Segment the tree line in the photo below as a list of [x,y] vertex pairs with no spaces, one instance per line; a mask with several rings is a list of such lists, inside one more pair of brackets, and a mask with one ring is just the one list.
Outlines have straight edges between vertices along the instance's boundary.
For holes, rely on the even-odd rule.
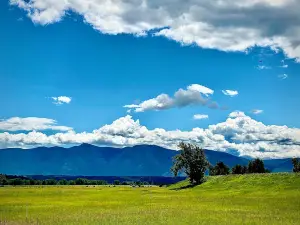
[[249,165],[240,165],[238,164],[231,168],[231,169],[225,164],[221,161],[217,162],[218,163],[214,166],[210,165],[209,168],[209,175],[211,176],[220,175],[237,174],[256,173],[270,173],[270,171],[269,170],[265,168],[263,160],[257,158],[253,160],[250,160],[248,164]]
[[[210,176],[222,175],[235,174],[258,173],[270,173],[270,171],[265,168],[263,160],[257,158],[249,161],[248,165],[236,165],[230,169],[225,163],[221,161],[216,163],[216,165],[211,165],[206,158],[205,154],[203,149],[196,145],[188,144],[181,142],[178,146],[181,152],[173,158],[173,165],[171,170],[176,177],[180,172],[186,174],[191,184],[201,184],[204,180],[205,173],[208,169]],[[293,172],[300,172],[300,160],[295,158],[292,159],[293,167]]]
[[108,181],[102,180],[91,180],[83,178],[78,178],[74,180],[69,180],[63,179],[59,180],[53,179],[40,180],[24,178],[16,177],[18,178],[10,178],[3,174],[0,174],[0,185],[10,185],[14,186],[21,185],[125,185],[140,186],[149,185],[149,183],[145,181],[123,181],[115,180],[111,183],[106,182]]

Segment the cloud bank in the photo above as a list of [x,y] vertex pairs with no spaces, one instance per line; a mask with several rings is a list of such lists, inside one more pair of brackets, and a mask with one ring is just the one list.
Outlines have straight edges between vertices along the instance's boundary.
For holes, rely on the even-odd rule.
[[[160,110],[164,110],[177,107],[182,108],[180,107],[185,107],[191,105],[207,105],[209,102],[208,96],[213,94],[214,91],[204,86],[197,84],[193,84],[189,86],[185,89],[180,89],[174,93],[174,97],[172,98],[166,94],[161,94],[154,98],[144,101],[137,105],[135,104],[125,105],[124,108],[134,109],[135,112],[143,112],[153,110],[157,111]],[[217,108],[213,103],[209,103],[208,107],[213,108],[213,107]]]
[[100,146],[113,146],[120,147],[147,144],[156,145],[172,149],[177,149],[177,144],[181,141],[188,142],[197,144],[205,148],[220,151],[233,153],[240,156],[246,156],[266,158],[300,157],[300,129],[284,126],[266,125],[253,119],[242,112],[237,111],[230,113],[228,118],[224,122],[212,125],[205,129],[199,128],[194,128],[189,131],[174,130],[168,131],[164,129],[158,128],[151,130],[140,124],[140,120],[135,120],[129,115],[119,118],[112,123],[90,132],[77,133],[72,130],[66,132],[47,135],[41,132],[33,131],[27,134],[21,133],[14,134],[7,132],[0,133],[0,148],[15,147],[29,148],[39,146],[53,146],[76,145],[82,143],[88,143]]
[[61,126],[57,126],[56,123],[57,123],[55,120],[46,118],[29,117],[25,118],[15,117],[14,117],[4,120],[0,120],[0,130],[5,131],[19,131],[46,130],[67,131],[72,130],[72,128],[71,127]]
[[299,40],[300,32],[300,5],[299,0],[242,0],[238,1],[224,0],[219,1],[203,0],[114,0],[63,0],[33,0],[29,1],[21,0],[10,0],[10,3],[19,7],[26,11],[29,18],[35,23],[45,25],[61,21],[69,10],[83,16],[85,22],[89,24],[95,29],[106,34],[119,34],[124,33],[139,36],[147,35],[148,31],[157,36],[162,36],[174,40],[183,44],[195,44],[203,48],[216,49],[224,51],[245,51],[254,46],[269,46],[274,49],[281,48],[289,58],[296,58],[299,62],[300,52],[300,44]]

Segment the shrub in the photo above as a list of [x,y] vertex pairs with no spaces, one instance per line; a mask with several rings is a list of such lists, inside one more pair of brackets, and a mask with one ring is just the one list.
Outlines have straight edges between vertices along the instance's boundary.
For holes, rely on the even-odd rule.
[[6,185],[8,183],[7,180],[6,176],[4,174],[0,174],[0,185]]
[[8,183],[10,185],[16,186],[17,185],[24,185],[24,181],[23,180],[19,178],[14,178],[16,179],[10,179]]
[[116,185],[120,185],[122,183],[118,180],[114,180],[113,184]]
[[40,180],[35,180],[35,185],[42,185],[42,181]]
[[46,180],[45,181],[45,185],[56,185],[57,183],[58,182],[54,179],[48,179]]
[[140,181],[135,181],[134,183],[135,185],[140,187],[142,184],[142,182]]
[[78,185],[88,185],[89,184],[88,180],[82,178],[78,178],[75,180],[75,184]]
[[65,179],[61,179],[63,180],[60,180],[56,183],[59,185],[67,185],[68,183],[69,182]]
[[69,185],[75,185],[76,184],[74,180],[70,180],[69,183]]
[[107,185],[107,182],[103,180],[99,180],[95,183],[97,183],[97,185]]

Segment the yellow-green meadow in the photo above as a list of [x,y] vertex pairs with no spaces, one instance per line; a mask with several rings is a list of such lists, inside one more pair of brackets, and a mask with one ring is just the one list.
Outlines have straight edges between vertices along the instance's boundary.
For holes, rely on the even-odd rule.
[[238,175],[208,177],[206,182],[196,187],[187,187],[188,182],[186,181],[166,187],[151,186],[147,187],[113,186],[8,186],[0,187],[0,219],[2,223],[9,224],[299,224],[300,214],[300,174],[279,173],[277,174],[260,174]]

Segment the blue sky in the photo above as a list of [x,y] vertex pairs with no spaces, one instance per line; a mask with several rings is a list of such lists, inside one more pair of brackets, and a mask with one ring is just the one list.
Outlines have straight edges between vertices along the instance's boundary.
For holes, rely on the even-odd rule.
[[[139,119],[141,124],[150,130],[157,129],[189,131],[196,127],[203,128],[225,121],[232,111],[241,111],[256,121],[260,121],[265,125],[275,125],[299,128],[300,65],[296,60],[297,53],[284,46],[275,51],[268,47],[251,47],[246,51],[227,51],[217,46],[210,49],[199,44],[178,43],[177,39],[151,35],[139,36],[130,31],[117,34],[103,33],[83,15],[73,10],[66,10],[67,14],[60,17],[59,21],[54,17],[44,21],[42,16],[36,18],[26,9],[34,10],[34,5],[21,7],[20,1],[10,1],[20,5],[10,5],[8,1],[0,1],[1,29],[0,42],[0,72],[1,80],[0,103],[1,107],[0,118],[4,121],[12,117],[25,118],[29,117],[54,119],[59,125],[71,127],[77,132],[90,132],[127,115],[127,109],[122,106],[133,104],[138,104],[164,93],[171,97],[181,88],[186,90],[189,85],[198,84],[213,90],[214,94],[207,96],[201,94],[203,98],[217,103],[219,107],[215,110],[197,103],[182,107],[173,106],[163,110],[150,110],[143,112],[130,112],[133,120]],[[66,96],[71,98],[71,103],[55,104],[53,97]],[[239,92],[234,97],[223,94],[222,90],[231,90]],[[196,120],[192,118],[195,114],[208,115],[207,119]],[[262,113],[254,114],[251,110],[262,110]]]

